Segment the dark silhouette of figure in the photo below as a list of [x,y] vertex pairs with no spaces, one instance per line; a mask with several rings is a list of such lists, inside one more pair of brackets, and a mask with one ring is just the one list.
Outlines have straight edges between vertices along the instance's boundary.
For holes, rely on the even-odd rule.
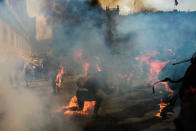
[[167,102],[169,104],[162,110],[161,115],[161,116],[165,117],[167,116],[167,112],[172,111],[173,108],[176,102],[177,98],[180,98],[180,106],[181,108],[179,116],[174,120],[174,122],[176,126],[176,130],[179,131],[195,131],[196,129],[196,52],[195,52],[192,57],[191,59],[187,60],[177,63],[178,64],[185,62],[191,61],[191,65],[188,68],[184,76],[178,80],[176,81],[169,79],[171,78],[166,78],[163,80],[162,80],[158,82],[163,82],[168,81],[172,83],[175,83],[182,82],[182,85],[181,85],[178,93],[171,99]]
[[180,131],[195,131],[196,129],[196,57],[192,57],[191,62],[192,63],[187,70],[184,77],[181,79],[183,82],[181,87],[179,91],[179,95],[181,102],[181,110],[179,115],[177,119],[174,121],[176,125],[177,130]]
[[77,110],[82,110],[84,106],[84,102],[87,101],[93,101],[97,102],[95,104],[94,111],[94,115],[97,116],[98,111],[102,101],[102,97],[97,94],[98,90],[101,88],[99,83],[97,79],[95,78],[97,77],[90,77],[89,79],[88,77],[86,81],[84,78],[80,78],[77,82],[78,89],[76,93],[77,101],[78,101],[79,109]]

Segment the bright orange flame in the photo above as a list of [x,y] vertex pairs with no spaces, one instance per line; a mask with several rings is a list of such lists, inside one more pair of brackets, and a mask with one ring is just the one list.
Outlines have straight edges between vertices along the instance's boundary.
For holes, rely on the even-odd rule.
[[77,103],[77,97],[75,96],[73,97],[72,98],[69,103],[65,108],[66,109],[67,109],[64,113],[66,115],[72,115],[76,114],[83,115],[87,115],[91,113],[93,113],[94,107],[96,102],[94,101],[86,101],[84,102],[84,106],[82,110],[80,111],[73,111],[68,109],[74,108],[75,108],[79,107]]
[[[149,66],[150,70],[149,71],[149,81],[154,82],[152,81],[156,81],[158,80],[158,76],[160,72],[165,66],[169,61],[168,59],[168,61],[164,61],[162,62],[158,60],[154,60],[150,57],[157,55],[157,53],[159,52],[155,51],[154,52],[140,56],[139,58],[136,58],[136,60],[140,60],[142,64],[143,62],[145,63]],[[161,117],[160,115],[162,111],[167,105],[167,103],[162,102],[162,99],[160,105],[159,103],[160,108],[159,113],[156,114],[157,117]],[[173,93],[173,92],[169,87],[167,82],[162,82],[162,83],[164,86],[166,90],[167,91],[171,93]]]
[[155,116],[159,117],[160,119],[161,117],[161,115],[160,115],[162,111],[168,104],[163,102],[162,101],[159,105],[160,107],[159,111]]
[[[164,108],[169,104],[162,102],[163,101],[161,98],[161,103],[159,104],[160,108],[159,112],[154,116],[156,116],[160,118],[161,118],[160,114]],[[163,84],[166,91],[170,93],[173,93],[174,91],[169,88],[168,82],[161,82],[161,84]],[[170,94],[170,95],[171,95],[172,94]]]
[[161,82],[164,86],[166,91],[170,92],[171,93],[175,92],[169,88],[168,82]]
[[94,108],[96,101],[86,101],[84,102],[84,106],[82,110],[81,111],[75,110],[71,110],[74,108],[78,109],[77,108],[79,107],[77,102],[77,98],[75,95],[74,98],[73,96],[67,106],[63,106],[54,111],[55,112],[62,112],[62,110],[65,110],[64,114],[69,117],[69,116],[78,115],[88,115],[93,113],[94,109]]

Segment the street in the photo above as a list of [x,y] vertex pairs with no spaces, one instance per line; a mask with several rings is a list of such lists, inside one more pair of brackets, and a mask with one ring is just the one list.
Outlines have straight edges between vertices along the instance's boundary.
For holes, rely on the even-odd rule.
[[[1,95],[2,99],[0,101],[1,108],[0,113],[0,127],[4,126],[4,129],[11,130],[14,128],[22,130],[66,130],[82,130],[86,131],[95,130],[99,131],[102,130],[122,130],[155,131],[166,131],[171,131],[175,129],[172,121],[175,115],[166,120],[162,120],[156,117],[155,116],[159,109],[160,98],[164,96],[158,95],[153,95],[150,87],[149,86],[133,88],[129,92],[119,93],[114,93],[105,97],[99,111],[99,115],[97,118],[84,116],[78,117],[71,117],[73,118],[66,117],[63,112],[55,112],[55,110],[64,105],[64,106],[68,104],[70,100],[75,94],[77,88],[74,82],[63,83],[68,86],[66,86],[62,89],[60,93],[54,94],[51,85],[51,81],[39,81],[37,80],[32,83],[31,87],[27,89],[24,87],[8,90],[9,94],[6,96]],[[14,115],[18,116],[16,121]],[[23,125],[25,123],[32,123],[28,124]],[[8,124],[11,126],[6,126]],[[17,128],[14,126],[17,125]]]

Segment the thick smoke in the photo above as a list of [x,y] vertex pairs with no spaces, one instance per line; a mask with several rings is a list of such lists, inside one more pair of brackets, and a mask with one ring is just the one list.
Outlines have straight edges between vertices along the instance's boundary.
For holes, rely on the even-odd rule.
[[[134,76],[132,84],[140,85],[152,81],[148,81],[149,73],[149,68],[145,62],[141,64],[139,57],[150,53],[157,52],[150,60],[168,61],[175,62],[174,58],[182,59],[189,58],[194,51],[195,45],[194,18],[193,20],[194,13],[189,14],[177,12],[168,12],[164,13],[160,12],[154,13],[141,13],[133,15],[125,16],[112,15],[113,12],[108,14],[98,6],[92,8],[92,6],[87,2],[76,1],[74,0],[63,4],[59,1],[52,2],[48,2],[48,8],[44,7],[45,14],[49,23],[54,30],[53,44],[54,54],[57,55],[63,54],[65,59],[63,63],[73,63],[72,59],[74,51],[82,51],[85,58],[91,65],[92,69],[96,65],[96,61],[95,57],[99,57],[102,65],[109,75],[111,77],[133,73]],[[74,66],[72,70],[76,71],[78,69]],[[172,66],[170,70],[176,70]],[[186,17],[186,21],[181,21]],[[136,77],[140,77],[140,79],[136,79]],[[115,80],[110,80],[114,83]],[[81,73],[80,71],[75,73]],[[120,79],[119,77],[114,79]]]
[[[52,96],[52,92],[50,83],[46,83],[42,85],[37,85],[33,84],[35,89],[28,89],[25,87],[24,76],[24,71],[21,69],[23,65],[23,60],[18,54],[14,53],[8,53],[1,51],[0,53],[1,57],[0,64],[0,75],[1,73],[0,80],[0,107],[1,105],[0,114],[0,130],[12,131],[16,130],[25,131],[37,130],[38,131],[69,130],[73,130],[77,131],[79,130],[73,122],[65,120],[64,115],[62,114],[57,114],[53,112],[57,107],[61,106],[56,99]],[[65,97],[65,101],[66,100],[70,99]],[[41,90],[35,88],[43,88]],[[43,91],[45,92],[43,96]]]
[[[195,50],[196,35],[195,28],[195,24],[196,20],[195,13],[171,12],[164,13],[160,12],[154,13],[142,13],[126,16],[112,15],[112,22],[110,22],[106,13],[99,5],[99,2],[83,1],[74,0],[68,1],[59,0],[55,1],[50,0],[46,0],[42,7],[41,12],[46,18],[48,23],[53,30],[53,36],[50,43],[46,45],[47,51],[41,53],[51,53],[51,57],[50,62],[55,65],[52,69],[51,75],[54,75],[53,70],[57,70],[57,66],[61,63],[65,68],[65,73],[77,76],[82,74],[84,61],[90,63],[89,75],[96,72],[96,64],[99,64],[102,70],[107,73],[107,81],[111,88],[118,91],[121,90],[126,91],[138,86],[143,86],[147,84],[151,84],[152,81],[149,81],[149,67],[145,62],[141,63],[140,56],[148,54],[155,54],[149,59],[163,61],[174,61],[190,57]],[[20,62],[20,58],[14,58],[15,54],[5,53],[0,56],[10,57],[11,59],[2,60],[0,66],[1,75],[0,79],[1,99],[0,103],[2,108],[0,114],[1,130],[77,130],[77,127],[71,121],[66,121],[60,117],[54,118],[52,114],[48,113],[53,105],[60,105],[57,101],[52,99],[50,94],[43,99],[40,94],[35,91],[24,89],[24,78],[22,73],[21,78],[17,81],[22,84],[19,84],[16,89],[11,88],[10,76],[15,73]],[[184,72],[180,71],[176,72],[176,70],[183,70],[187,69],[184,65],[179,68],[168,65],[166,69],[165,67],[166,73],[162,77],[167,75],[176,78],[182,76]],[[137,1],[135,4],[137,9],[140,11],[146,10],[141,1]],[[74,57],[74,53],[78,54],[82,53],[82,58],[78,61]],[[130,81],[126,79],[131,73]],[[50,89],[46,89],[47,93],[51,91]],[[107,24],[112,23],[112,28]],[[108,35],[108,30],[112,32]],[[111,36],[110,40],[107,39]]]
[[[24,78],[25,80],[25,73],[24,69],[28,62],[29,61],[25,61],[22,52],[25,52],[25,49],[20,48],[20,51],[18,48],[14,48],[14,44],[8,45],[5,41],[0,41],[0,75],[0,119],[0,131],[29,131],[34,130],[38,131],[67,130],[78,130],[75,124],[71,122],[64,119],[64,115],[59,115],[52,112],[61,105],[52,95],[52,90],[50,82],[46,82],[42,85],[33,85],[35,89],[30,89],[26,88]],[[10,18],[10,14],[12,14],[11,9],[20,7],[20,8],[24,9],[26,5],[22,4],[21,1],[17,3],[11,8],[6,5],[4,1],[0,1],[0,14],[1,22],[6,23],[14,29],[18,28],[12,23],[13,19]],[[20,16],[21,20],[28,21],[27,17],[21,17]],[[30,28],[34,28],[32,26],[26,25],[26,27]],[[45,94],[43,96],[42,92],[44,89]],[[34,36],[26,36],[30,38]],[[28,34],[32,34],[29,31]],[[42,88],[42,90],[36,88]],[[7,35],[6,33],[2,36]],[[14,13],[19,13],[18,11]],[[2,27],[0,30],[3,30]]]

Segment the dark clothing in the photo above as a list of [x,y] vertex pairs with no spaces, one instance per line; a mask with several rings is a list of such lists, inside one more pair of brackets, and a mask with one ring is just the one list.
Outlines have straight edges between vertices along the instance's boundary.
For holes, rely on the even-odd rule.
[[84,88],[88,89],[88,93],[89,92],[92,94],[96,94],[99,88],[99,84],[98,81],[94,78],[89,78],[85,83],[83,88]]
[[186,91],[187,93],[187,90],[191,90],[192,88],[196,88],[196,63],[193,63],[187,70],[183,79],[183,83],[181,88],[180,89],[180,94],[181,100],[184,96]]
[[97,114],[98,112],[98,110],[101,104],[102,100],[103,99],[99,96],[95,94],[93,94],[89,91],[77,91],[76,96],[78,101],[79,109],[82,110],[84,106],[84,102],[87,101],[95,101],[96,103],[95,102],[94,113]]
[[177,119],[174,121],[176,125],[177,130],[180,131],[195,131],[196,129],[196,89],[196,63],[193,63],[187,70],[185,74],[182,86],[181,86],[179,94],[180,94],[181,106],[181,110],[179,115]]
[[91,77],[93,78],[88,78],[82,86],[81,84],[77,82],[77,84],[79,88],[76,93],[77,101],[78,99],[79,110],[82,110],[84,106],[84,102],[87,101],[95,101],[94,113],[97,114],[102,101],[102,100],[101,96],[98,96],[97,93],[100,88],[99,85],[100,87],[98,80],[97,82],[96,78],[95,78]]

